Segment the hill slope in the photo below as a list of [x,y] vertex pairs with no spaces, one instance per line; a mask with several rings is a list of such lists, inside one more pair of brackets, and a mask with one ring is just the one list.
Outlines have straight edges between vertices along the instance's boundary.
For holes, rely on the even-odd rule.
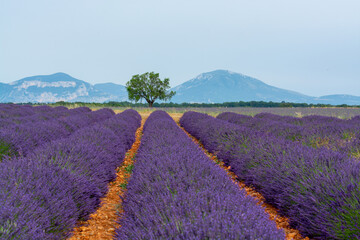
[[103,102],[108,100],[111,96],[107,93],[102,92],[96,89],[90,84],[84,81],[76,79],[64,73],[57,73],[50,75],[43,75],[28,77],[5,85],[6,91],[0,93],[1,94],[0,101],[5,102],[24,103],[28,102],[41,103],[63,101],[74,102],[78,101],[89,102]]
[[[312,97],[300,93],[271,86],[257,79],[245,75],[224,70],[218,70],[201,74],[196,77],[173,88],[177,93],[170,101],[177,103],[187,102],[192,103],[216,103],[229,102],[248,101],[283,102],[281,101],[300,103],[318,103],[338,105],[342,104],[355,105],[360,105],[360,97],[348,95],[331,95],[319,97]],[[61,101],[74,102],[78,101],[89,102],[128,101],[126,87],[124,86],[112,83],[104,83],[92,85],[84,81],[74,78],[67,74],[63,73],[57,73],[50,75],[43,75],[28,77],[8,84],[0,83],[0,102],[28,103],[26,102],[41,103],[56,102]]]
[[125,86],[117,84],[111,83],[103,83],[99,84],[95,84],[94,87],[95,89],[108,94],[110,95],[110,97],[111,101],[120,101],[118,102],[124,101],[128,101],[128,94]]
[[348,105],[360,105],[360,96],[355,96],[343,94],[337,94],[335,95],[328,95],[319,97],[314,100],[317,103],[325,103],[335,105],[347,104]]
[[247,101],[268,101],[279,102],[283,101],[290,102],[296,102],[307,103],[312,102],[313,98],[299,93],[274,87],[266,84],[261,81],[251,77],[237,73],[235,73],[225,70],[218,70],[201,74],[194,78],[172,89],[177,92],[171,101],[178,103],[183,102],[212,103]]

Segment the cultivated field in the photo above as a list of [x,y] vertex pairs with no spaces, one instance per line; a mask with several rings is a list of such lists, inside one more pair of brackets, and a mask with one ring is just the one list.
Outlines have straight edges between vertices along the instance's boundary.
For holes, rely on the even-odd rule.
[[[182,114],[189,111],[194,111],[207,114],[212,116],[216,116],[223,112],[233,112],[245,115],[253,116],[259,113],[270,113],[283,116],[288,116],[301,117],[311,115],[317,115],[324,116],[335,117],[343,119],[348,119],[352,117],[360,115],[360,108],[338,108],[340,107],[327,108],[265,108],[240,107],[228,108],[223,107],[217,108],[215,107],[207,108],[155,108],[151,109],[147,108],[142,108],[132,108],[142,114],[149,114],[156,110],[160,110],[165,111],[170,114]],[[116,112],[121,112],[127,108],[111,108]]]
[[40,106],[36,107],[0,104],[0,239],[270,239],[360,239],[360,115],[360,109],[327,108],[323,109],[282,108],[276,109],[241,108],[157,109],[140,108],[136,109],[90,109],[86,107],[74,108]]

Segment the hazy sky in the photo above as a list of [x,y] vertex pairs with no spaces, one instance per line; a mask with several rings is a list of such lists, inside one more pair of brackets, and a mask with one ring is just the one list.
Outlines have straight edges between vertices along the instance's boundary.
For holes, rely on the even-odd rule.
[[245,74],[259,79],[268,84],[314,96],[339,93],[356,95],[360,96],[360,0],[181,0],[10,0],[0,0],[0,82],[10,82],[29,76],[65,72],[79,79],[93,83],[112,82],[124,85],[133,75],[150,71],[160,72],[160,78],[169,77],[171,85],[175,86],[192,78],[201,73],[221,69],[225,69]]

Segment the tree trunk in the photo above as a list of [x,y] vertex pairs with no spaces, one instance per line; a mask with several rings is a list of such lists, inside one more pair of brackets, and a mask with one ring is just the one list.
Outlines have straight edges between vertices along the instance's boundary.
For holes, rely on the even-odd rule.
[[155,99],[151,100],[149,99],[145,99],[148,103],[150,108],[154,107],[153,106],[154,101],[155,103]]

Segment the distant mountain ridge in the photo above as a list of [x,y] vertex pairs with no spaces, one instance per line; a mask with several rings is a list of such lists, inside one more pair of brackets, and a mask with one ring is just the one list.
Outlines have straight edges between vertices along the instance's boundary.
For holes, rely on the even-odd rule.
[[360,105],[360,97],[358,96],[349,95],[343,94],[336,94],[332,95],[328,95],[315,98],[315,101],[319,103],[327,103],[335,105],[347,104],[348,105]]
[[[176,91],[176,95],[171,99],[171,102],[178,103],[188,102],[191,103],[216,103],[246,101],[284,102],[305,103],[317,103],[337,105],[343,104],[354,105],[360,105],[360,97],[358,96],[336,94],[318,97],[308,96],[300,93],[271,86],[257,79],[242,74],[224,70],[215,70],[215,71],[204,73],[171,89]],[[4,102],[25,103],[29,102],[38,103],[46,103],[62,101],[71,102],[91,102],[128,101],[127,92],[125,86],[113,83],[104,83],[92,85],[84,81],[74,78],[67,74],[63,73],[56,73],[49,75],[41,75],[24,78],[8,84],[4,83],[0,83],[0,102]]]
[[[110,94],[112,100],[110,101],[126,101],[128,100],[128,96],[127,91],[125,86],[113,83],[103,83],[99,84],[95,84],[94,87],[94,88],[105,93]],[[115,100],[116,99],[118,100]]]
[[21,79],[17,81],[7,84],[1,83],[0,98],[0,102],[27,103],[27,102],[38,103],[46,103],[62,101],[71,102],[94,102],[117,101],[124,101],[128,98],[124,93],[125,87],[117,84],[117,89],[122,89],[117,96],[107,92],[101,91],[102,85],[100,84],[100,89],[84,81],[74,78],[67,74],[63,73],[54,73],[56,74],[34,76]]
[[176,95],[171,99],[172,102],[179,103],[183,102],[198,103],[218,103],[227,102],[250,101],[281,102],[283,101],[297,103],[315,103],[338,105],[342,104],[355,105],[360,105],[360,97],[348,95],[332,95],[317,97],[308,96],[300,93],[271,86],[257,79],[239,73],[235,73],[227,70],[216,70],[211,72],[203,73],[194,78],[175,87],[172,90],[176,91]]
[[268,101],[279,102],[283,101],[292,102],[310,102],[313,98],[308,96],[295,92],[278,88],[268,85],[257,79],[241,74],[225,70],[218,70],[206,73],[203,73],[192,79],[172,89],[177,92],[172,101],[175,102],[180,102],[184,100],[187,102],[212,103],[248,101]]

